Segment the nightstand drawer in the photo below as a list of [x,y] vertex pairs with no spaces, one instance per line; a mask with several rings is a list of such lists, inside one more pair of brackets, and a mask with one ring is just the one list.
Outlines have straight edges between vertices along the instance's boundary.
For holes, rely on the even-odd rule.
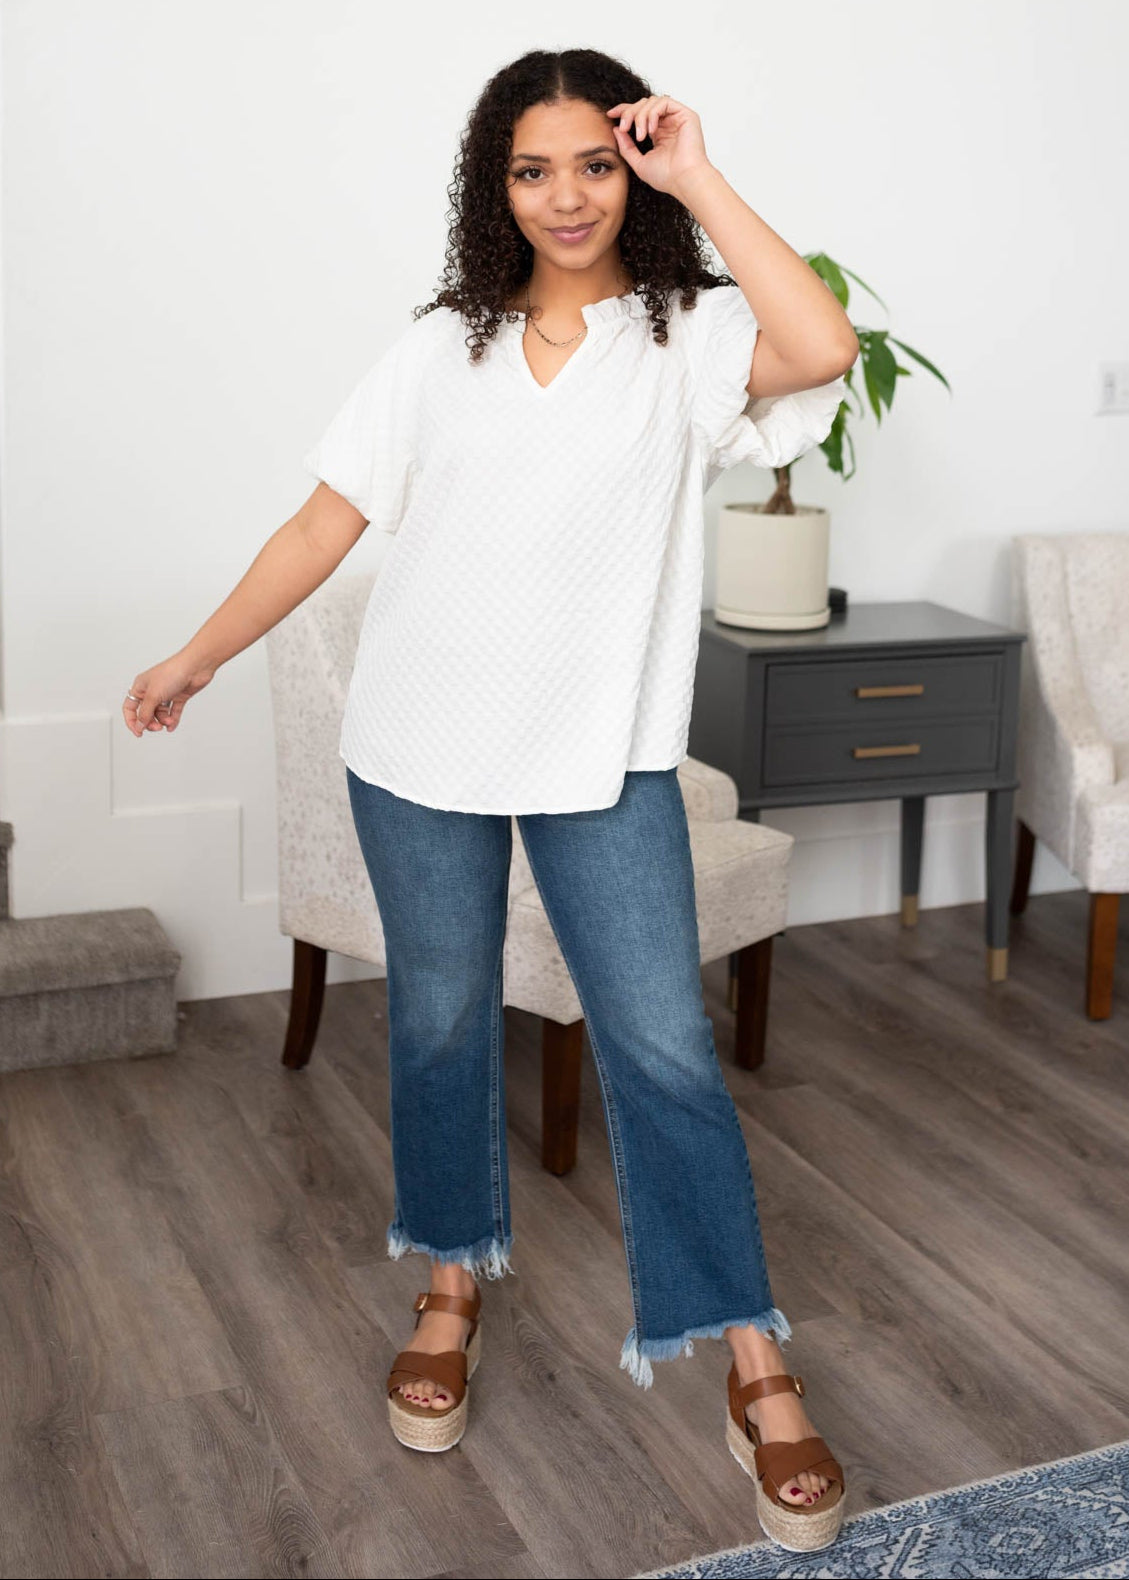
[[831,724],[848,721],[881,726],[888,721],[998,713],[1004,665],[1003,650],[996,652],[887,659],[844,658],[835,662],[770,662],[767,666],[764,722],[766,731],[807,721]]
[[766,787],[835,785],[919,776],[964,775],[995,770],[998,753],[998,719],[995,715],[954,719],[865,723],[861,717],[851,724],[822,725],[817,728],[766,730],[764,744],[763,781]]

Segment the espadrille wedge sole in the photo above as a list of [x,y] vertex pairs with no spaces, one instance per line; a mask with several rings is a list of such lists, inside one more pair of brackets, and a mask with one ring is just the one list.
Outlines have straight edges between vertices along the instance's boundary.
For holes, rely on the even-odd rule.
[[[821,1436],[812,1436],[796,1442],[775,1441],[763,1444],[758,1429],[746,1418],[745,1407],[756,1399],[791,1388],[803,1396],[803,1378],[789,1374],[777,1374],[740,1386],[735,1364],[731,1368],[728,1381],[729,1402],[726,1425],[727,1446],[738,1463],[754,1481],[757,1518],[766,1536],[793,1552],[808,1552],[828,1546],[835,1540],[843,1520],[846,1488],[842,1468]],[[826,1477],[830,1484],[813,1505],[784,1503],[779,1495],[782,1486],[804,1470]]]
[[[469,1398],[466,1385],[478,1366],[481,1350],[480,1313],[481,1295],[477,1288],[472,1298],[421,1292],[415,1301],[416,1323],[425,1310],[442,1310],[470,1319],[466,1348],[430,1354],[422,1351],[404,1350],[396,1356],[388,1378],[388,1405],[391,1428],[400,1444],[422,1452],[442,1452],[457,1445],[467,1425]],[[438,1411],[405,1399],[399,1390],[401,1384],[426,1378],[438,1383],[453,1396],[455,1403]]]

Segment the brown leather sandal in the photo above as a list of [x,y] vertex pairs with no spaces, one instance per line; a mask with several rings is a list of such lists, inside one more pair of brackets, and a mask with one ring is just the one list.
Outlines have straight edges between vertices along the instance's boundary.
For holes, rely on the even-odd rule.
[[[414,1304],[417,1325],[424,1310],[440,1310],[470,1319],[465,1348],[432,1354],[408,1349],[397,1353],[388,1377],[389,1418],[394,1435],[402,1445],[425,1452],[439,1452],[457,1445],[465,1429],[468,1409],[467,1382],[479,1363],[481,1344],[479,1321],[482,1293],[476,1288],[473,1298],[421,1291]],[[454,1396],[455,1403],[440,1411],[408,1401],[398,1390],[402,1383],[425,1379],[434,1381]]]
[[[755,1481],[757,1518],[766,1535],[790,1551],[805,1552],[828,1546],[834,1541],[842,1523],[845,1500],[845,1482],[842,1468],[821,1436],[809,1436],[796,1442],[778,1441],[763,1443],[758,1430],[746,1417],[745,1406],[761,1397],[792,1389],[803,1397],[804,1385],[799,1375],[774,1374],[740,1385],[735,1361],[728,1375],[727,1443],[735,1459]],[[826,1477],[830,1484],[811,1505],[799,1505],[781,1499],[781,1488],[803,1470]]]

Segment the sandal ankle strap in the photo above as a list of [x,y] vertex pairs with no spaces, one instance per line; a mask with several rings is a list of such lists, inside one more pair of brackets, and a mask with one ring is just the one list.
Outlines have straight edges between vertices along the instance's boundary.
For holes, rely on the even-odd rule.
[[732,1404],[741,1410],[755,1400],[783,1392],[794,1392],[803,1397],[805,1391],[802,1378],[799,1374],[772,1374],[739,1386],[737,1382],[736,1364],[731,1369],[729,1388]]
[[444,1294],[428,1291],[421,1292],[417,1295],[413,1308],[417,1315],[417,1321],[424,1311],[431,1310],[441,1311],[460,1316],[473,1321],[478,1317],[481,1306],[481,1292],[477,1288],[473,1297],[466,1297]]

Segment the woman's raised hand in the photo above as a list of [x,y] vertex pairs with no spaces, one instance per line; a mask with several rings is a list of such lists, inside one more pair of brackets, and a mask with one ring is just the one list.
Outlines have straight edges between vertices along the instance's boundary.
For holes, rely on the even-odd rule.
[[[607,116],[616,118],[613,128],[618,148],[628,165],[645,182],[657,190],[677,196],[678,184],[697,170],[710,165],[697,112],[667,96],[652,95],[634,102],[616,104],[606,111]],[[641,153],[631,135],[632,122],[639,141],[650,137],[653,147],[646,153]]]
[[183,651],[136,676],[122,705],[122,712],[126,725],[136,737],[150,731],[175,731],[187,700],[204,688],[213,678],[215,671]]

